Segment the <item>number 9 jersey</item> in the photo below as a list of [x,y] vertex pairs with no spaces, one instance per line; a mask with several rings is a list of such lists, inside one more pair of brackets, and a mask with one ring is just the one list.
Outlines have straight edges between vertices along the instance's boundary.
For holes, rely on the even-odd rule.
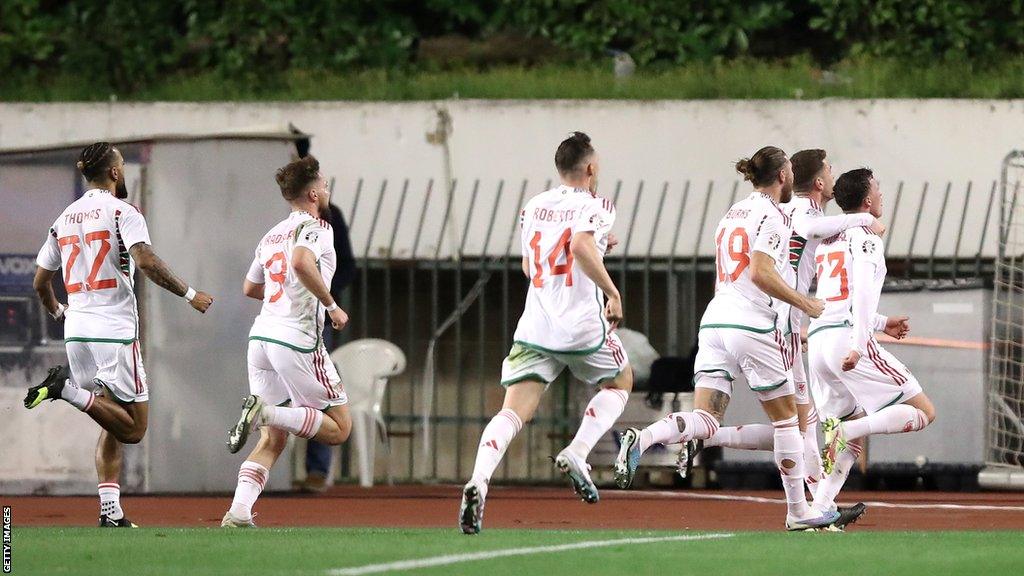
[[573,235],[582,232],[593,232],[599,253],[604,254],[615,218],[614,206],[610,201],[593,195],[587,190],[563,185],[533,197],[521,212],[521,241],[523,254],[527,261],[530,281],[525,307],[514,335],[515,343],[546,352],[582,354],[595,351],[604,343],[609,328],[605,321],[603,296],[594,281],[574,265],[570,245]]
[[249,281],[258,284],[265,284],[263,306],[250,331],[250,339],[275,343],[303,352],[312,352],[318,348],[323,330],[324,308],[313,294],[306,289],[292,270],[291,262],[293,249],[300,246],[307,248],[313,253],[325,285],[330,287],[337,263],[332,229],[328,223],[303,211],[293,211],[286,219],[275,226],[265,235],[256,248],[255,257],[246,276]]

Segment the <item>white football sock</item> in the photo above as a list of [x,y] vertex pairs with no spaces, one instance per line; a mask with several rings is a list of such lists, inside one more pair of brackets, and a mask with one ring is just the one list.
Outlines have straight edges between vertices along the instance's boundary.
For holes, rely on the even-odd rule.
[[486,485],[503,457],[509,445],[513,439],[523,427],[523,422],[512,409],[503,409],[496,414],[485,428],[481,436],[481,442],[479,446],[472,477],[473,481]]
[[862,450],[861,440],[847,442],[847,449],[840,452],[837,457],[835,466],[830,474],[826,475],[819,483],[815,494],[814,507],[822,512],[834,509],[835,505],[835,499],[845,483]]
[[70,379],[66,380],[61,393],[61,398],[85,413],[92,405],[95,399],[94,394],[81,388],[74,384]]
[[898,404],[881,409],[875,413],[859,419],[846,421],[841,424],[845,439],[849,441],[872,434],[894,434],[921,430],[929,424],[928,419],[922,411],[912,406],[905,404]]
[[324,416],[322,412],[308,407],[295,408],[291,407],[269,406],[262,408],[260,420],[262,425],[278,428],[303,438],[313,438],[320,429]]
[[779,470],[787,501],[788,514],[795,518],[805,518],[809,512],[804,489],[804,464],[803,459],[804,442],[798,426],[798,418],[794,415],[792,418],[772,423],[775,429],[774,434],[774,460]]
[[760,450],[769,451],[774,449],[774,427],[763,424],[748,424],[739,426],[722,427],[712,436],[704,441],[704,447],[725,447],[746,450]]
[[711,414],[703,410],[698,409],[691,412],[678,412],[669,415],[665,418],[653,423],[641,431],[639,447],[642,454],[654,444],[662,444],[666,445],[682,443],[694,439],[707,439],[714,435],[719,428],[719,423]]
[[599,391],[592,399],[586,408],[578,431],[568,448],[578,456],[585,460],[602,435],[603,435],[611,428],[622,413],[628,400],[628,392],[618,389],[606,388]]
[[252,518],[252,508],[265,486],[269,470],[260,464],[246,460],[240,467],[236,489],[230,509],[231,515],[240,520],[248,520]]
[[807,428],[803,435],[804,445],[804,463],[807,488],[810,492],[812,497],[816,498],[818,482],[824,477],[820,451],[817,434],[819,418],[814,405],[810,403],[810,409],[807,416]]
[[125,516],[119,502],[120,491],[119,484],[115,483],[100,483],[98,486],[98,492],[100,500],[100,514],[108,517],[113,520],[119,520]]

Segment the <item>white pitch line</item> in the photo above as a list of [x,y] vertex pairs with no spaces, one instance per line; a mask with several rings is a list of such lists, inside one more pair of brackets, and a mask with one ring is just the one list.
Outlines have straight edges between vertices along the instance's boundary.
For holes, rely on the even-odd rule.
[[[865,501],[864,504],[870,507],[901,509],[930,509],[953,510],[998,511],[1024,512],[1024,506],[975,505],[969,504],[927,503],[917,504],[884,502],[880,501]],[[743,502],[774,504],[786,504],[786,500],[752,496],[713,494],[702,494],[682,492],[660,491],[645,492],[662,497]]]
[[332,576],[356,576],[393,571],[409,570],[448,565],[459,563],[505,557],[540,554],[623,545],[635,545],[666,542],[695,541],[728,538],[735,535],[731,533],[712,533],[714,534],[691,535],[587,541],[560,545],[507,549],[448,555],[344,568],[329,569],[326,573]]

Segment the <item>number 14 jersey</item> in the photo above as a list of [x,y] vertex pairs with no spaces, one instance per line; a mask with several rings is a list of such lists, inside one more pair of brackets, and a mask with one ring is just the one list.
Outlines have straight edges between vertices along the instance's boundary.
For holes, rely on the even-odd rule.
[[605,341],[607,327],[604,317],[604,298],[596,283],[574,264],[570,246],[573,235],[582,232],[593,232],[599,253],[604,255],[615,216],[614,206],[610,201],[593,195],[587,190],[563,185],[535,196],[526,205],[521,214],[521,242],[523,254],[527,260],[530,282],[524,310],[513,337],[518,344],[546,352],[569,353],[588,353],[599,349]]
[[308,249],[313,253],[325,285],[329,287],[337,265],[332,229],[328,223],[303,211],[293,211],[289,217],[272,228],[262,239],[256,249],[254,258],[246,277],[253,283],[264,284],[263,306],[250,331],[250,340],[260,340],[282,345],[303,352],[312,352],[318,347],[323,328],[324,310],[317,298],[302,285],[292,268],[291,262],[293,249],[299,245]]
[[776,321],[777,311],[782,310],[788,320],[788,309],[762,291],[752,282],[750,265],[753,250],[766,253],[775,260],[777,271],[792,288],[795,284],[795,274],[786,257],[791,230],[789,217],[784,214],[772,198],[759,192],[755,192],[748,197],[734,204],[720,222],[715,232],[716,250],[716,291],[701,320],[701,328],[736,328],[765,333],[773,331],[777,326]]

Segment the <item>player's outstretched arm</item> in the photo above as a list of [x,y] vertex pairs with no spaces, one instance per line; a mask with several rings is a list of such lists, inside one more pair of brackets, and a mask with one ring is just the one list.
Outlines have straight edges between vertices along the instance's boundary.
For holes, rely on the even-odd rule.
[[614,329],[623,318],[621,297],[603,263],[603,256],[598,249],[593,231],[585,231],[574,234],[570,242],[570,248],[574,261],[588,278],[595,282],[605,295],[607,299],[605,310],[606,317]]
[[820,316],[824,308],[823,301],[806,296],[787,285],[776,269],[774,258],[768,254],[755,249],[752,253],[751,262],[751,279],[756,286],[771,297],[779,299],[796,307],[803,311],[811,318],[816,318]]
[[153,251],[151,246],[142,241],[133,245],[129,250],[132,258],[138,267],[151,281],[172,293],[178,296],[185,297],[193,308],[202,313],[206,311],[212,303],[213,297],[202,291],[196,291],[192,289],[176,276],[169,268]]
[[52,286],[52,280],[56,273],[56,271],[49,270],[38,266],[33,280],[33,287],[40,301],[49,314],[56,320],[60,320],[63,317],[64,305],[58,301]]
[[297,246],[292,250],[291,266],[301,284],[314,295],[327,311],[331,319],[334,328],[340,330],[346,325],[349,319],[347,314],[335,302],[322,278],[316,263],[316,257],[312,250],[304,246]]
[[815,217],[808,214],[794,214],[793,221],[793,229],[798,235],[809,239],[813,238],[817,239],[831,237],[848,229],[861,226],[868,227],[879,233],[884,232],[884,226],[869,213],[856,213],[830,216],[821,216]]

